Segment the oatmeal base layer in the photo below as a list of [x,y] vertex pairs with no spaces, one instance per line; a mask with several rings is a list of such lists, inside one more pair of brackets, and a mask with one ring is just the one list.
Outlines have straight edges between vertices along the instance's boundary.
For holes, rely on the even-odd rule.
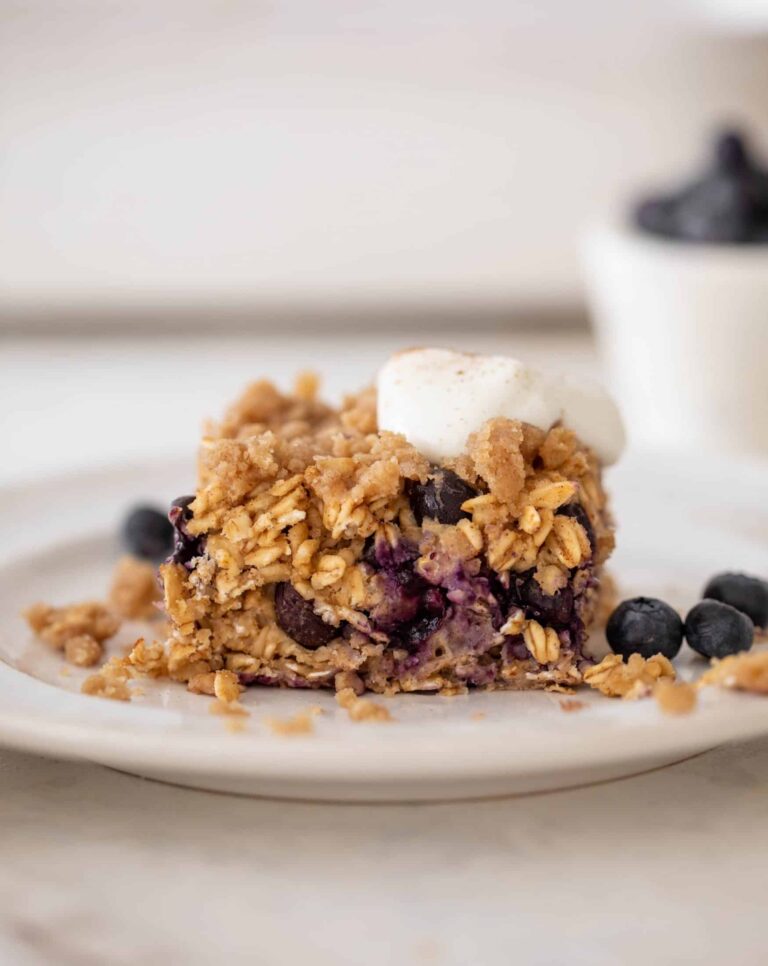
[[472,687],[491,689],[559,688],[578,684],[591,663],[582,649],[598,605],[601,569],[613,546],[613,530],[596,456],[564,425],[544,431],[511,419],[492,419],[467,440],[465,453],[442,464],[432,464],[401,436],[377,430],[374,390],[347,399],[338,411],[318,400],[316,378],[304,374],[291,395],[284,395],[268,382],[253,383],[218,423],[208,426],[201,446],[197,494],[177,501],[170,514],[177,532],[174,556],[161,568],[166,611],[172,628],[167,648],[169,675],[184,682],[220,669],[234,672],[240,683],[387,693],[422,691],[453,693]]

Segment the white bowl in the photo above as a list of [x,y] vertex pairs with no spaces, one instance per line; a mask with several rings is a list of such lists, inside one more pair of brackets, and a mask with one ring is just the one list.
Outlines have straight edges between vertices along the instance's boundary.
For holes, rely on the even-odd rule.
[[662,240],[616,224],[595,225],[585,240],[585,261],[588,293],[596,331],[612,387],[620,403],[632,440],[645,444],[715,448],[719,451],[768,453],[768,246],[707,245]]

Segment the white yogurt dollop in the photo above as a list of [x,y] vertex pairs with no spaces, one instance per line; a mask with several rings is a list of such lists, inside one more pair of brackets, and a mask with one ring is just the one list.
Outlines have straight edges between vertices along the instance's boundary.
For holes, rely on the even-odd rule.
[[575,432],[583,442],[592,448],[604,465],[615,463],[623,450],[625,437],[620,415],[610,396],[598,386],[547,375],[513,358],[501,356],[484,356],[426,347],[394,354],[378,374],[378,421],[380,429],[400,433],[431,461],[457,456],[465,450],[468,436],[493,417],[504,417],[525,422],[546,430],[559,421]]

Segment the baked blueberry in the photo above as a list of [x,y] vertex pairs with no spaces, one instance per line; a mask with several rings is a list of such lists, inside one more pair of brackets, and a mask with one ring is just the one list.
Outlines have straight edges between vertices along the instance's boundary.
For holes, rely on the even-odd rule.
[[703,656],[709,658],[722,658],[749,649],[752,645],[754,637],[754,626],[749,617],[730,605],[716,600],[706,599],[693,607],[686,617],[685,626],[685,636],[691,648]]
[[730,605],[748,616],[756,627],[765,628],[768,624],[768,582],[745,574],[725,572],[712,577],[704,589],[702,597],[716,600]]
[[626,657],[636,653],[647,659],[660,652],[670,660],[676,656],[681,646],[683,637],[683,622],[677,613],[667,604],[654,598],[638,597],[623,602],[611,614],[606,629],[608,642],[614,652]]
[[290,583],[284,582],[277,585],[275,591],[275,611],[277,623],[286,634],[305,648],[312,650],[328,643],[340,634],[340,630],[325,622],[315,612],[311,601],[306,601]]
[[144,505],[133,508],[125,518],[122,527],[122,540],[129,552],[138,557],[152,561],[158,561],[170,555],[173,545],[173,527],[164,513],[153,507]]
[[192,518],[190,505],[195,499],[194,495],[185,495],[173,501],[169,510],[168,518],[173,529],[173,553],[170,559],[175,563],[188,566],[194,558],[202,555],[204,551],[204,535],[195,536],[189,533],[187,525]]
[[471,515],[461,509],[462,503],[477,495],[477,491],[454,472],[448,469],[434,468],[425,484],[416,483],[412,485],[409,496],[411,507],[418,523],[422,523],[424,518],[429,518],[444,524],[454,524],[463,518],[467,518]]
[[530,577],[524,584],[521,601],[525,608],[527,616],[535,618],[547,626],[553,626],[557,628],[566,627],[573,618],[574,610],[574,595],[571,586],[565,586],[551,595],[546,594],[534,576]]

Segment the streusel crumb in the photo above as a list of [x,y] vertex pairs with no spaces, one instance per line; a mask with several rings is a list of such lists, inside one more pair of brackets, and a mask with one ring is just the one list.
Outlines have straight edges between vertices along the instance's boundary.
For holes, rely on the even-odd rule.
[[352,688],[346,688],[336,693],[336,700],[339,705],[346,710],[351,720],[357,722],[371,721],[386,722],[393,720],[389,710],[382,705],[370,699],[358,697]]
[[124,619],[141,619],[159,615],[155,602],[160,600],[161,596],[156,569],[150,564],[131,556],[124,556],[118,562],[114,570],[109,596],[109,601],[113,610]]
[[102,657],[102,644],[119,630],[120,622],[113,612],[99,602],[86,602],[59,607],[37,602],[23,613],[29,625],[39,638],[55,649],[64,651],[65,657],[79,666],[92,666]]
[[768,650],[742,652],[719,660],[713,660],[711,668],[697,681],[698,685],[714,685],[761,694],[768,694]]
[[90,667],[96,665],[101,659],[103,655],[103,649],[101,644],[88,634],[83,634],[68,639],[64,646],[64,653],[67,660],[74,665],[81,667]]
[[163,645],[157,641],[148,646],[143,638],[138,638],[127,657],[128,662],[135,671],[145,676],[157,678],[167,675],[167,659]]
[[620,655],[610,654],[598,664],[584,671],[584,683],[608,696],[633,700],[650,694],[655,683],[662,678],[675,679],[675,671],[669,659],[661,654],[657,654],[646,660],[638,654],[632,654],[626,664]]
[[577,699],[561,699],[559,702],[560,709],[564,712],[571,713],[577,712],[584,709],[588,705],[586,703]]
[[187,683],[187,690],[192,693],[214,696],[214,688],[215,672],[205,672],[193,675]]
[[661,678],[654,687],[653,694],[662,712],[671,715],[684,715],[690,713],[695,708],[697,700],[697,693],[695,687],[686,682],[677,682],[667,678]]
[[312,734],[314,730],[314,717],[321,713],[322,709],[314,707],[288,718],[281,719],[272,717],[265,719],[265,722],[274,734],[289,737]]
[[132,670],[125,659],[119,658],[112,658],[96,673],[86,678],[81,687],[81,691],[83,694],[121,701],[130,701],[132,696],[128,683],[132,676]]
[[215,715],[234,716],[238,716],[242,717],[251,715],[244,705],[238,701],[226,701],[216,698],[209,706],[210,713]]
[[214,694],[217,699],[226,703],[232,703],[238,701],[242,688],[239,683],[237,675],[231,671],[220,670],[215,672],[213,683]]

